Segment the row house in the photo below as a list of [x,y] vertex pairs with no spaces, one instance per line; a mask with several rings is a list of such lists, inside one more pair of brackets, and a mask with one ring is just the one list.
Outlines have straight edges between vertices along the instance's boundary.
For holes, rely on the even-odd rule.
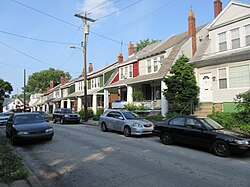
[[202,48],[198,49],[196,55],[191,59],[191,63],[196,69],[197,80],[200,88],[200,102],[211,102],[218,110],[228,112],[233,111],[236,105],[235,100],[237,94],[246,92],[246,91],[250,90],[250,4],[237,1],[231,1],[222,11],[222,4],[220,0],[214,0],[215,18],[208,26],[202,42]]

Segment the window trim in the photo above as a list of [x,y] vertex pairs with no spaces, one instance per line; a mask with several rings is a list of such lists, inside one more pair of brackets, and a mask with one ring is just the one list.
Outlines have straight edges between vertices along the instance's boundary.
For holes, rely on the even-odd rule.
[[[223,52],[228,50],[228,46],[227,37],[227,32],[226,31],[224,32],[218,33],[218,48],[219,52]],[[226,37],[225,41],[221,42],[220,39],[220,35],[223,35],[221,34],[225,34],[225,39]],[[225,50],[221,50],[220,45],[221,44],[224,43],[226,44],[226,49]]]
[[[231,36],[230,40],[231,38],[231,49],[236,49],[241,48],[241,41],[240,32],[240,28],[238,27],[239,28],[235,28],[230,30]],[[233,45],[233,41],[237,41],[235,40],[239,40],[239,46],[234,48]],[[238,31],[238,37],[237,38],[233,38],[233,33],[232,35],[233,31],[237,31],[236,30]]]

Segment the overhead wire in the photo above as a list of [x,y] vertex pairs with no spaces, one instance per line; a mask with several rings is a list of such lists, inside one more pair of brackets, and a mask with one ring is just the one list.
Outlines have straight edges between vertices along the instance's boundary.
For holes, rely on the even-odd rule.
[[[106,0],[108,1],[105,1],[99,4],[94,7],[91,8],[87,10],[87,12],[91,12],[90,11],[95,9],[105,4],[111,0]],[[85,12],[81,12],[81,14],[83,13]]]
[[[112,5],[115,3],[119,2],[120,1],[122,0],[117,0],[105,6],[99,8],[93,11],[92,11],[89,13],[87,14],[93,14],[95,12],[99,11]],[[88,11],[87,10],[87,12],[88,12]]]

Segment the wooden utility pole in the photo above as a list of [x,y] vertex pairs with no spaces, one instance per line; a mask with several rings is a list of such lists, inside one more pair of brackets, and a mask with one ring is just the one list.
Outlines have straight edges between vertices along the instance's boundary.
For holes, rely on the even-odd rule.
[[26,71],[24,68],[24,101],[23,99],[24,103],[24,107],[23,109],[24,111],[23,112],[27,111],[26,110]]
[[95,22],[94,21],[96,20],[87,17],[87,13],[85,10],[84,16],[83,16],[79,14],[75,14],[74,16],[79,18],[83,20],[84,24],[84,44],[83,49],[84,57],[83,62],[84,60],[84,70],[83,74],[84,80],[84,121],[87,122],[88,120],[87,102],[87,60],[86,56],[87,52],[87,36],[89,33],[89,26],[87,25],[87,21]]

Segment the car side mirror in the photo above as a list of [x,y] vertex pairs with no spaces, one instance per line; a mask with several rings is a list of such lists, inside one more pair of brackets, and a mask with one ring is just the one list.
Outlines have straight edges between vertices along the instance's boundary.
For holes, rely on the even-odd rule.
[[121,116],[119,116],[118,119],[123,120],[123,117]]

